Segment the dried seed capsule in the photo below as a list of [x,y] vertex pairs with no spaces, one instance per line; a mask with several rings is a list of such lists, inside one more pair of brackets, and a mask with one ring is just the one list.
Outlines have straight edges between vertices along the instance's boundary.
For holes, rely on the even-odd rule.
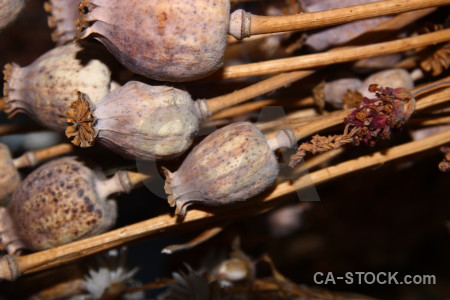
[[62,45],[73,40],[73,37],[76,32],[76,28],[75,23],[79,16],[78,10],[79,0],[50,0],[44,3],[44,8],[47,12],[51,14],[48,18],[48,26],[55,30],[52,33],[52,40],[58,44],[58,45]]
[[366,78],[363,82],[359,90],[360,93],[365,97],[372,98],[374,94],[371,92],[369,90],[370,85],[375,84],[382,86],[387,86],[395,88],[404,88],[411,91],[414,87],[414,81],[410,74],[404,69],[397,68],[395,69],[390,69],[381,71],[373,74]]
[[20,112],[25,113],[44,126],[54,130],[64,130],[66,123],[65,112],[79,90],[90,94],[94,102],[102,98],[110,91],[110,72],[104,64],[97,60],[91,60],[85,65],[75,57],[82,49],[74,44],[55,48],[40,57],[30,65],[26,67],[20,67],[15,64],[7,64],[4,71],[5,79],[4,92],[5,112],[11,117]]
[[80,3],[80,12],[82,16],[78,21],[78,30],[77,39],[82,39],[91,35],[105,45],[112,54],[125,66],[134,72],[157,80],[170,81],[186,81],[198,79],[206,76],[221,67],[224,52],[226,45],[226,37],[228,29],[230,4],[228,0],[171,0],[167,1],[151,0],[134,0],[130,1],[110,0],[85,0]]
[[203,205],[218,206],[245,200],[261,192],[273,183],[279,172],[278,162],[265,137],[255,126],[247,122],[238,122],[222,128],[212,133],[193,149],[176,172],[172,173],[165,169],[166,181],[165,190],[169,196],[168,201],[171,206],[176,206],[176,213],[184,215],[188,206],[194,203],[199,203]]
[[320,84],[313,89],[313,95],[315,100],[319,107],[319,108],[323,109],[326,103],[329,104],[335,108],[339,109],[344,106],[344,102],[343,98],[345,94],[349,91],[357,91],[361,85],[361,81],[356,78],[343,78],[325,82]]
[[20,176],[14,164],[13,159],[10,152],[8,148],[5,144],[0,143],[0,199],[4,198],[15,190],[20,183]]
[[127,158],[148,160],[173,158],[181,154],[191,145],[193,137],[198,129],[199,118],[193,101],[187,92],[169,86],[152,86],[136,81],[131,81],[123,86],[114,90],[103,99],[95,104],[91,103],[88,96],[80,93],[78,98],[71,106],[67,113],[69,125],[66,130],[67,137],[72,138],[72,143],[82,147],[88,147],[92,145],[95,139],[101,144],[113,151],[122,155]]
[[10,23],[15,20],[17,16],[23,8],[24,6],[25,1],[23,0],[0,0],[0,29],[4,28],[5,27]]
[[112,227],[116,219],[116,201],[107,200],[107,196],[112,192],[106,188],[109,182],[101,178],[95,173],[72,157],[55,160],[43,165],[27,176],[13,194],[12,199],[8,208],[12,218],[16,225],[17,233],[29,248],[35,250],[42,250],[101,233]]

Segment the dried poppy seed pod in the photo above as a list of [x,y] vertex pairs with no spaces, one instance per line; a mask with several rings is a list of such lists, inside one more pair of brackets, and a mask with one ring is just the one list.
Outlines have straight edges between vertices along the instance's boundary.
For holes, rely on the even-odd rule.
[[167,1],[151,0],[134,0],[130,1],[110,0],[85,0],[80,3],[80,12],[82,16],[78,21],[78,30],[77,39],[83,39],[91,35],[105,45],[112,54],[125,66],[132,71],[150,78],[163,81],[188,81],[205,77],[222,66],[222,61],[226,43],[226,37],[228,29],[230,4],[228,0],[209,1],[205,0],[171,0]]
[[92,145],[95,139],[101,144],[113,151],[122,155],[127,158],[148,160],[173,158],[179,155],[189,148],[198,129],[199,118],[193,101],[187,92],[169,86],[152,86],[136,81],[131,81],[123,86],[114,90],[103,99],[95,104],[91,103],[86,95],[79,94],[79,98],[75,101],[67,112],[69,125],[66,130],[67,137],[72,138],[72,143],[82,147],[88,147]]
[[49,27],[53,29],[52,35],[51,36],[53,41],[59,45],[62,45],[73,40],[73,37],[76,32],[76,28],[75,23],[79,16],[78,10],[79,0],[50,0],[44,3],[44,8],[47,12],[51,14],[48,18],[48,23]]
[[199,203],[203,205],[218,206],[244,200],[261,192],[273,183],[279,172],[278,162],[272,150],[264,136],[255,126],[247,122],[238,122],[222,128],[212,133],[193,149],[176,172],[172,173],[165,169],[166,179],[165,191],[169,195],[168,201],[171,206],[176,206],[176,214],[184,215],[188,206],[194,203]]
[[129,191],[131,184],[123,172],[117,172],[115,176],[107,180],[71,157],[51,161],[43,165],[27,176],[13,194],[8,210],[16,225],[17,233],[29,249],[36,250],[46,249],[104,232],[114,225],[117,213],[115,201],[106,199],[110,194],[121,191]]
[[401,87],[411,91],[414,87],[414,81],[410,73],[404,69],[397,68],[395,69],[390,69],[381,71],[373,74],[366,78],[363,82],[359,90],[359,91],[363,96],[368,98],[372,98],[374,94],[369,91],[370,85],[375,84],[382,86],[387,86],[395,88]]
[[20,183],[20,176],[17,170],[10,152],[8,148],[5,144],[0,143],[0,199],[4,198],[11,193],[17,188]]
[[317,86],[313,89],[313,93],[314,99],[320,108],[323,109],[325,104],[329,104],[335,108],[340,109],[344,106],[344,102],[343,98],[344,94],[349,91],[355,91],[359,89],[361,85],[361,80],[354,78],[342,78],[335,80],[331,81],[322,83]]
[[22,0],[0,0],[0,29],[4,28],[5,27],[10,23],[15,20],[17,16],[23,8],[26,1]]
[[40,57],[30,65],[26,67],[20,67],[15,64],[7,64],[4,71],[5,79],[4,92],[5,112],[11,117],[20,112],[24,112],[42,125],[51,129],[62,131],[66,126],[65,111],[73,100],[78,90],[89,93],[94,101],[102,98],[110,91],[110,72],[104,64],[97,60],[91,60],[84,66],[76,57],[81,48],[73,44],[55,48]]

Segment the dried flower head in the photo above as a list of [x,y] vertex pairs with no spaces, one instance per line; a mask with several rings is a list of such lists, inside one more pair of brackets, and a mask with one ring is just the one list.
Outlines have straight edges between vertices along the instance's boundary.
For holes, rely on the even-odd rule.
[[133,276],[138,272],[138,268],[134,268],[129,271],[126,264],[126,248],[125,247],[118,249],[114,249],[98,256],[98,263],[96,268],[90,268],[83,281],[85,293],[72,297],[68,300],[92,300],[101,299],[104,297],[108,299],[127,300],[142,300],[146,298],[142,290],[132,293],[126,293],[127,289],[138,285],[138,282],[133,279]]
[[75,39],[83,39],[91,35],[105,45],[108,50],[126,67],[136,73],[161,81],[186,81],[198,79],[206,76],[221,67],[226,43],[226,37],[228,29],[230,4],[228,0],[211,1],[187,0],[172,0],[168,1],[150,0],[133,0],[129,1],[113,0],[83,0],[80,4],[80,11],[81,17],[77,22],[78,32]]
[[66,120],[65,115],[67,108],[76,96],[77,91],[88,93],[93,101],[101,100],[110,90],[110,70],[98,60],[92,59],[87,64],[83,64],[75,57],[83,49],[78,46],[72,44],[55,48],[40,57],[30,65],[26,67],[20,67],[15,64],[7,64],[4,71],[5,79],[4,91],[5,101],[5,111],[10,118],[20,112],[25,113],[44,126],[59,131],[64,130],[66,126]]
[[[450,65],[450,43],[441,44],[435,45],[425,48],[419,49],[418,51],[421,58],[420,65],[423,70],[427,72],[430,72],[432,76],[436,76],[440,75],[443,71],[447,70]],[[419,33],[426,33],[430,32],[443,30],[444,26],[440,24],[429,24],[421,29]]]
[[25,0],[0,0],[0,30],[16,19],[16,18],[23,8],[25,3]]
[[381,88],[376,83],[369,86],[370,93],[375,93],[376,97],[371,99],[364,97],[359,107],[353,110],[343,121],[346,125],[344,134],[325,137],[319,135],[315,135],[310,142],[302,143],[298,148],[297,153],[291,156],[290,166],[293,167],[303,159],[307,152],[316,153],[320,153],[335,149],[347,144],[352,143],[357,146],[363,143],[373,147],[378,139],[389,139],[393,130],[402,127],[409,119],[415,108],[415,99],[409,90],[404,88]]
[[78,98],[67,111],[67,118],[68,126],[66,130],[66,136],[72,138],[72,143],[84,147],[92,146],[94,140],[111,150],[122,155],[127,158],[148,160],[173,158],[181,154],[189,148],[198,129],[199,118],[196,107],[189,94],[185,91],[167,86],[152,86],[136,81],[131,81],[123,86],[114,90],[103,99],[94,104],[89,101],[87,94],[79,93]]
[[177,171],[172,173],[165,169],[166,177],[165,191],[169,195],[168,201],[171,206],[176,206],[176,214],[184,215],[188,206],[198,202],[203,205],[216,206],[224,205],[247,199],[260,193],[273,183],[277,176],[279,169],[277,160],[267,141],[264,136],[255,126],[248,122],[237,122],[215,131],[207,137],[191,151]]
[[49,1],[44,3],[44,8],[47,12],[51,14],[48,18],[48,24],[53,30],[51,37],[53,41],[57,43],[58,45],[62,45],[73,40],[73,37],[76,32],[76,28],[75,23],[79,16],[78,11],[79,0],[47,0]]
[[344,103],[344,96],[346,92],[353,91],[357,91],[360,87],[362,83],[359,79],[355,78],[342,78],[327,82],[323,82],[318,85],[313,89],[313,93],[314,99],[316,103],[321,110],[325,107],[325,104],[328,104],[335,108],[342,108]]
[[94,117],[91,112],[90,105],[87,95],[82,93],[78,91],[78,99],[73,102],[66,112],[68,125],[65,132],[67,137],[72,140],[72,143],[83,148],[91,146],[96,136],[96,132],[93,127],[96,121]]
[[444,153],[444,157],[442,161],[440,162],[438,166],[441,172],[446,172],[450,171],[450,147],[446,146],[440,148],[441,152]]
[[115,223],[116,215],[116,202],[108,199],[101,187],[103,180],[96,173],[72,157],[55,160],[43,165],[34,171],[24,179],[19,187],[14,192],[8,208],[12,218],[15,222],[18,233],[29,249],[38,250],[46,249],[104,232]]

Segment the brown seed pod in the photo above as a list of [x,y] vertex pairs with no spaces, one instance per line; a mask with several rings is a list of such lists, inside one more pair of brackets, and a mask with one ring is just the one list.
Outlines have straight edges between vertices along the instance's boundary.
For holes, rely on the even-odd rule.
[[55,48],[44,54],[27,67],[20,67],[14,63],[6,65],[4,70],[5,80],[4,91],[5,111],[10,118],[20,112],[25,113],[42,125],[54,130],[64,130],[66,123],[65,113],[76,94],[78,90],[88,93],[94,102],[104,97],[110,91],[110,72],[104,64],[97,60],[91,60],[85,65],[75,57],[83,49],[75,45],[68,45]]
[[106,198],[112,193],[129,190],[130,185],[119,172],[108,181],[72,157],[55,160],[43,165],[27,176],[13,194],[8,210],[16,225],[17,233],[29,249],[36,250],[46,249],[104,232],[115,224],[116,217],[116,202]]
[[114,90],[103,99],[94,104],[89,99],[87,95],[80,93],[78,98],[71,106],[67,113],[67,121],[69,125],[66,130],[66,136],[72,139],[73,144],[83,147],[89,147],[96,140],[107,148],[128,158],[148,160],[173,158],[179,155],[189,148],[198,129],[199,117],[193,101],[187,92],[168,86],[152,86],[136,81],[131,81],[123,86]]
[[91,35],[105,45],[112,54],[125,66],[132,71],[156,80],[171,81],[186,81],[198,79],[206,76],[221,67],[224,52],[226,45],[226,37],[228,29],[230,4],[228,0],[207,1],[203,0],[171,0],[167,1],[151,0],[134,0],[130,1],[110,0],[83,0],[80,4],[80,13],[82,17],[77,21],[78,32],[75,39],[83,39]]
[[255,126],[248,122],[237,122],[222,128],[212,133],[193,149],[176,172],[172,173],[165,169],[166,179],[165,191],[169,195],[168,201],[171,206],[176,206],[176,214],[184,215],[189,205],[196,203],[212,206],[219,206],[245,200],[261,192],[273,183],[279,172],[278,162],[272,150],[264,136]]
[[50,0],[44,3],[44,8],[47,12],[51,14],[48,18],[48,26],[54,30],[51,36],[53,41],[58,45],[62,45],[73,40],[73,37],[76,31],[75,21],[79,18],[78,7],[80,0]]
[[17,16],[23,8],[26,1],[22,0],[0,0],[0,29],[4,28],[5,27],[10,23],[15,20]]
[[18,186],[20,183],[20,176],[17,170],[10,152],[8,148],[5,144],[0,143],[0,199],[2,199],[13,192]]
[[376,84],[380,86],[387,86],[395,88],[403,88],[411,91],[414,87],[414,81],[412,77],[409,72],[404,69],[397,68],[395,69],[390,69],[381,71],[373,74],[367,77],[363,82],[359,90],[360,93],[365,97],[372,98],[374,94],[369,91],[369,85]]
[[324,82],[316,86],[313,90],[313,95],[316,102],[319,106],[319,108],[323,109],[326,103],[338,109],[342,108],[344,106],[343,95],[349,91],[355,91],[359,89],[361,85],[361,81],[356,78],[342,78],[326,82]]

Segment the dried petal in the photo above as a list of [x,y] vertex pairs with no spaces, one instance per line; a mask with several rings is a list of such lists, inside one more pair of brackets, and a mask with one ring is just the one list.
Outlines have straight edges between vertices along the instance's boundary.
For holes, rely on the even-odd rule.
[[228,30],[230,4],[228,0],[209,1],[187,0],[171,0],[167,1],[153,0],[133,0],[129,1],[113,0],[85,0],[80,3],[80,12],[82,16],[77,22],[78,28],[77,39],[82,39],[92,34],[98,40],[125,66],[134,72],[160,81],[186,81],[198,79],[206,76],[221,67],[226,43],[226,37]]

